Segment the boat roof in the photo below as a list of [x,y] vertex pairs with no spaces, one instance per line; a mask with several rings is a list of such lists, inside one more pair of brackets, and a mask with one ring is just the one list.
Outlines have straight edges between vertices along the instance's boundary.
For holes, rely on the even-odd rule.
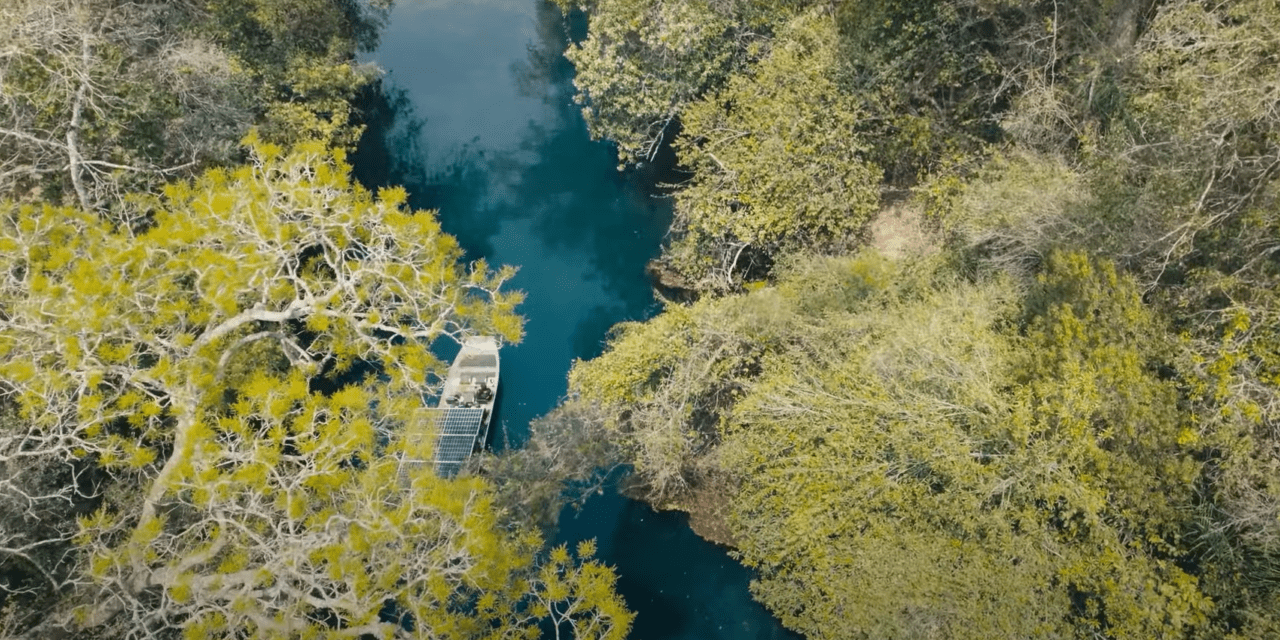
[[471,336],[464,339],[462,345],[463,353],[470,350],[481,351],[488,351],[496,354],[500,346],[496,337],[484,335],[486,336]]
[[460,368],[473,369],[491,369],[498,366],[497,354],[479,353],[461,354],[456,362]]

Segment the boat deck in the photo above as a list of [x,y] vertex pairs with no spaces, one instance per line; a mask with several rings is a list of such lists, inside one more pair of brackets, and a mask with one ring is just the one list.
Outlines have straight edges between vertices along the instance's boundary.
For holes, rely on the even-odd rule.
[[476,336],[465,340],[444,381],[437,407],[425,410],[424,419],[404,432],[406,446],[401,459],[402,477],[406,466],[420,467],[431,464],[439,477],[454,477],[473,453],[485,446],[496,400],[499,372],[498,341],[490,336]]

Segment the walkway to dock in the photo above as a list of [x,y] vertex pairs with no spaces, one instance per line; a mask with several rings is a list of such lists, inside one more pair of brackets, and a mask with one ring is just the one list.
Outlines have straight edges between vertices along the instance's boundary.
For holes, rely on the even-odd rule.
[[[485,408],[434,408],[425,410],[426,420],[416,428],[407,429],[404,435],[406,442],[405,452],[401,462],[402,467],[412,465],[419,466],[431,464],[439,476],[448,477],[456,475],[477,447]],[[435,438],[430,438],[427,434],[433,434]]]

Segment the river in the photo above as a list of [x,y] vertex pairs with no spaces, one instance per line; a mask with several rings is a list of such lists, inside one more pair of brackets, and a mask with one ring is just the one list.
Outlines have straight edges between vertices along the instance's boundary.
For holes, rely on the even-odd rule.
[[[380,92],[365,101],[370,127],[353,162],[358,177],[368,185],[403,184],[410,192],[413,207],[439,209],[443,229],[457,236],[470,257],[521,268],[511,285],[528,293],[520,312],[527,318],[525,341],[502,351],[502,390],[495,416],[501,425],[497,445],[505,438],[518,447],[531,419],[550,410],[566,391],[566,374],[573,359],[597,356],[610,327],[619,321],[644,319],[659,310],[643,266],[656,253],[670,218],[669,201],[656,195],[654,169],[618,172],[612,147],[589,139],[577,105],[572,104],[572,68],[561,54],[571,34],[558,10],[543,0],[398,0],[377,50],[367,57],[386,71]],[[694,536],[681,513],[656,513],[647,506],[607,491],[589,501],[580,513],[568,509],[561,519],[558,542],[596,538],[600,557],[618,570],[620,592],[638,616],[630,637],[636,640],[797,639],[749,597],[750,572],[729,558],[725,550]]]

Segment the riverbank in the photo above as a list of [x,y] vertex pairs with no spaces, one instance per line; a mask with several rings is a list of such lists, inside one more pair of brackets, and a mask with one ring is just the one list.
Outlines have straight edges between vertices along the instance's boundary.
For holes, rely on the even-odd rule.
[[[371,139],[355,162],[368,183],[405,183],[416,206],[439,208],[442,227],[456,234],[471,257],[521,267],[510,284],[528,294],[520,310],[527,320],[524,342],[503,348],[503,378],[495,426],[517,448],[527,436],[525,424],[555,408],[566,392],[565,374],[573,361],[599,356],[610,329],[619,322],[644,320],[661,310],[644,265],[657,254],[670,221],[670,200],[655,182],[673,179],[661,174],[661,156],[642,169],[618,172],[616,150],[608,143],[591,141],[579,107],[573,104],[573,67],[561,55],[567,45],[565,20],[552,5],[532,1],[495,7],[466,2],[444,2],[425,7],[397,7],[373,61],[387,70],[380,118],[368,129]],[[598,558],[617,569],[619,593],[637,614],[632,637],[647,640],[721,640],[795,638],[750,597],[751,572],[729,558],[725,549],[696,537],[682,514],[656,513],[647,505],[624,498],[611,488],[587,500],[580,511],[570,508],[561,513],[554,544],[596,540]]]

